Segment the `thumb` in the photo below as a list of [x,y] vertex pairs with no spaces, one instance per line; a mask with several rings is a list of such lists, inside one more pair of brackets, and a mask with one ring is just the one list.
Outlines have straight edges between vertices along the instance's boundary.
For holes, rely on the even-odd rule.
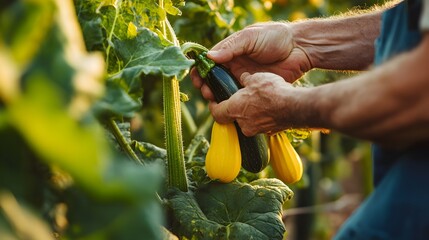
[[229,105],[230,101],[229,100],[225,100],[219,103],[212,101],[209,104],[209,108],[212,115],[215,121],[221,124],[224,124],[233,122],[235,120],[231,115],[229,111]]
[[207,56],[211,59],[217,63],[221,64],[224,63],[231,61],[233,59],[234,55],[233,51],[228,48],[222,48],[218,50],[211,50],[207,52]]
[[251,78],[252,75],[248,72],[243,72],[240,76],[239,80],[241,85],[244,87],[247,86],[248,83]]
[[243,30],[239,33],[235,33],[226,38],[218,43],[209,51],[208,50],[207,56],[213,60],[218,63],[225,63],[231,61],[235,57],[243,55],[247,53],[249,49],[250,43],[250,39],[247,34],[242,34],[248,32]]

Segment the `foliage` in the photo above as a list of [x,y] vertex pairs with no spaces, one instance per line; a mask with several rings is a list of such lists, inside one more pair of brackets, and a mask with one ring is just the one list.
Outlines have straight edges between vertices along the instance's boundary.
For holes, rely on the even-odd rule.
[[[0,187],[2,191],[0,219],[2,223],[1,228],[9,229],[6,233],[18,238],[25,234],[34,238],[43,238],[38,228],[13,232],[21,226],[31,224],[30,220],[16,223],[17,215],[11,214],[11,210],[27,212],[26,207],[36,210],[35,218],[43,218],[52,225],[50,231],[76,238],[103,238],[119,236],[123,239],[131,239],[137,234],[144,234],[154,239],[162,238],[160,227],[163,221],[159,201],[155,193],[160,187],[162,183],[163,168],[158,164],[148,164],[138,169],[121,155],[112,150],[99,123],[90,115],[90,109],[96,99],[103,94],[104,61],[99,53],[87,53],[79,29],[72,4],[66,1],[18,1],[12,3],[2,10],[1,27],[0,59],[8,71],[2,71],[0,78],[1,92],[0,156],[1,162]],[[16,198],[19,204],[11,205],[12,198]],[[151,184],[140,184],[147,181]]]
[[86,1],[76,0],[75,2],[80,24],[81,24],[87,49],[91,51],[102,51],[105,55],[107,66],[107,93],[102,100],[97,103],[96,107],[99,114],[110,112],[115,116],[122,117],[132,117],[135,112],[141,109],[141,99],[143,94],[142,81],[153,81],[155,77],[163,76],[169,78],[176,76],[182,77],[193,63],[185,58],[178,47],[163,44],[162,40],[167,41],[166,38],[160,39],[154,32],[161,32],[157,24],[169,11],[178,14],[179,10],[166,0],[166,9],[156,7],[156,1]]
[[211,182],[204,185],[197,189],[194,194],[190,194],[175,190],[170,191],[168,204],[174,216],[173,229],[181,235],[191,239],[283,239],[285,231],[281,218],[282,212],[282,206],[284,202],[292,198],[293,194],[291,190],[280,181],[276,179],[259,179],[248,184],[244,184],[237,182],[226,184]]

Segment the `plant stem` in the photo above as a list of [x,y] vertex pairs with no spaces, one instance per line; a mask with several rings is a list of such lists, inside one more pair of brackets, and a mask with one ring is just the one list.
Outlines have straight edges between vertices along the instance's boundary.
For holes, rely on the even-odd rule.
[[111,131],[115,137],[119,144],[122,150],[126,153],[129,158],[139,164],[143,164],[143,161],[140,159],[139,158],[132,149],[125,138],[122,134],[117,124],[112,117],[106,123],[108,127]]
[[197,131],[197,126],[188,108],[185,103],[181,102],[181,113],[183,129],[183,134],[184,142],[186,143],[190,141],[193,137],[194,136],[196,131]]
[[209,50],[205,47],[197,43],[191,42],[187,42],[183,44],[182,43],[181,50],[184,55],[186,55],[191,52],[197,53],[195,54],[198,55],[199,53],[208,51]]
[[208,112],[206,117],[202,124],[199,127],[196,131],[195,134],[195,136],[200,135],[206,136],[207,133],[211,128],[213,124],[214,120],[210,112]]
[[106,68],[110,67],[109,66],[109,58],[112,41],[113,35],[119,13],[119,10],[121,2],[119,1],[115,3],[119,5],[115,7],[115,15],[111,30],[109,33],[107,40],[108,44],[107,48],[106,49]]
[[163,104],[164,110],[164,115],[166,142],[168,177],[168,183],[169,187],[176,187],[183,191],[188,191],[188,185],[186,175],[183,146],[183,141],[181,123],[181,111],[180,102],[179,81],[175,78],[163,78],[163,96],[164,100]]
[[[182,191],[188,191],[188,185],[185,166],[181,120],[181,114],[179,81],[178,81],[177,77],[169,78],[163,77],[163,105],[165,129],[167,157],[168,179],[168,187],[176,187]],[[172,42],[176,46],[180,46],[175,33],[166,17],[160,21],[161,31],[165,38]],[[164,10],[164,4],[163,0],[159,0],[159,7]]]
[[187,149],[185,152],[186,157],[186,161],[188,162],[192,161],[193,157],[194,157],[195,153],[200,146],[200,145],[204,144],[209,145],[208,141],[206,139],[203,135],[196,135],[192,140]]

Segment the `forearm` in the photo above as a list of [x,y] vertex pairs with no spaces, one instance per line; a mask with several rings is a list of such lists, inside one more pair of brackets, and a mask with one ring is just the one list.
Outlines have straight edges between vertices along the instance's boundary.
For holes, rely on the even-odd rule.
[[296,44],[305,50],[314,68],[341,70],[361,70],[365,69],[372,63],[374,55],[374,42],[380,31],[382,8],[373,12],[359,15],[346,17],[309,20],[290,24],[291,26]]
[[429,35],[427,35],[419,46],[412,51],[401,55],[383,65],[354,78],[307,89],[296,89],[302,93],[291,102],[297,102],[295,112],[303,112],[302,121],[304,125],[334,129],[349,135],[374,141],[382,144],[394,146],[398,143],[405,145],[424,140],[429,140],[429,96],[428,92],[429,86]]

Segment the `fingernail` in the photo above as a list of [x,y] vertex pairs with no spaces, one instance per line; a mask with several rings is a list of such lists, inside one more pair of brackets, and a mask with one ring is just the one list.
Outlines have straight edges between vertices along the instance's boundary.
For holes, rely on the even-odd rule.
[[243,72],[240,77],[240,79],[244,79],[251,75],[249,72]]
[[219,51],[213,50],[211,50],[207,52],[207,55],[210,57],[215,57],[215,58],[219,56]]

